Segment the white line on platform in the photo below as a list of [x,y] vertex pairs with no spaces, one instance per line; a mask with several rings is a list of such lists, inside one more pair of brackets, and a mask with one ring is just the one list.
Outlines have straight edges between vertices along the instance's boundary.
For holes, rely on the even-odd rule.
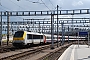
[[[64,57],[65,59],[65,56],[70,48],[67,48],[64,52],[60,57],[58,60],[63,60]],[[70,45],[70,47],[71,47],[71,46]]]
[[70,60],[74,60],[74,54],[76,45],[75,45],[72,51],[71,55]]

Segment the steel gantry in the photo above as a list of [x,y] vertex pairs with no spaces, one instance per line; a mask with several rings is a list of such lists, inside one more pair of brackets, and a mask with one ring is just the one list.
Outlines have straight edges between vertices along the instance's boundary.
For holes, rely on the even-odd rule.
[[[53,15],[57,15],[57,10],[54,10],[50,11],[8,11],[9,12],[9,16],[46,16],[51,15],[52,12]],[[76,9],[74,10],[58,10],[58,15],[71,15],[84,14],[90,14],[90,9]],[[7,14],[7,11],[2,11],[0,13],[2,12],[2,16],[7,16],[8,12]],[[1,17],[1,13],[0,15]]]
[[[68,10],[60,10],[56,9],[58,10],[46,11],[1,11],[0,14],[1,18],[3,16],[7,16],[7,38],[8,40],[6,41],[9,41],[8,37],[9,39],[9,22],[10,24],[9,17],[12,16],[51,16],[51,22],[53,20],[54,21],[54,16],[57,15],[57,16],[60,15],[72,15],[85,14],[90,14],[90,9],[82,9]],[[53,23],[55,22],[52,22],[51,24],[51,28],[55,27],[54,26]],[[53,33],[50,34],[53,36]],[[53,29],[50,30],[53,31]],[[3,31],[1,30],[0,30],[1,32]],[[56,21],[58,22],[58,20]],[[56,24],[58,25],[58,23]],[[1,42],[1,38],[0,40]],[[53,19],[52,20],[52,18],[53,18]],[[2,24],[2,21],[1,22]],[[2,28],[2,25],[1,26]],[[58,29],[58,28],[57,27],[57,29]],[[0,37],[1,37],[1,36],[0,35]],[[52,40],[53,40],[53,39],[52,38]],[[8,42],[7,43],[8,45]]]
[[[40,24],[42,26],[43,24],[47,26],[50,26],[51,22],[48,18],[48,21],[45,21],[45,20],[47,20],[47,19],[43,19],[41,20],[41,19],[24,19],[25,21],[11,21],[9,23],[11,25],[10,27],[12,27],[12,24],[14,26],[16,25],[17,26],[17,25],[26,25],[26,24],[38,24],[39,25]],[[89,27],[89,25],[86,25],[85,23],[90,23],[90,18],[73,18],[73,23],[76,24],[76,25],[73,25],[74,27]],[[62,20],[61,18],[60,20],[58,21],[59,27],[62,22],[63,21],[64,25],[68,24],[71,25],[72,22],[72,20],[68,20],[68,19],[71,19],[71,18],[64,18],[67,19],[67,20]],[[3,26],[2,26],[3,28],[7,28],[7,22],[4,21],[2,23]],[[56,25],[57,25],[57,22],[56,21],[54,21],[54,28],[55,26],[57,27]],[[83,25],[77,25],[77,24],[83,24]],[[37,21],[37,20],[40,20],[40,21]],[[26,27],[23,27],[23,28],[26,28]],[[16,28],[16,27],[13,27]],[[85,19],[83,20],[83,19]],[[44,21],[43,21],[44,20]],[[1,22],[0,23],[1,23]],[[21,27],[22,28],[22,27]],[[36,28],[37,28],[37,27]]]
[[[40,32],[42,28],[44,28],[45,27],[45,30],[52,30],[50,29],[51,26],[50,25],[51,24],[51,21],[49,21],[49,19],[23,19],[24,21],[18,21],[16,22],[15,21],[13,22],[13,21],[11,21],[9,22],[9,27],[11,31],[14,31],[14,30],[17,31],[17,30],[22,30],[23,29],[23,30],[26,30],[26,28],[29,28],[30,29],[31,28],[32,29],[33,28],[33,29],[36,28],[36,31],[38,29],[39,31],[36,32]],[[80,28],[80,27],[86,27],[87,28],[87,27],[90,27],[89,25],[87,25],[85,23],[90,23],[90,18],[73,18],[73,23],[74,24],[73,27]],[[72,25],[71,23],[72,23],[72,20],[63,20],[61,19],[58,21],[58,24],[59,25],[58,28],[60,28],[62,22],[63,21],[64,26],[67,26],[68,23],[70,27],[72,27],[70,25]],[[7,22],[4,21],[2,23],[3,26],[2,26],[3,29],[2,29],[3,31],[7,31],[6,27],[7,28]],[[54,21],[54,30],[57,31],[57,28],[56,28],[57,27],[57,22],[56,21]],[[77,24],[83,24],[83,25],[77,25]],[[71,18],[67,18],[67,19],[71,19]],[[40,20],[40,21],[37,21],[37,20]],[[45,20],[48,20],[48,21],[45,21]],[[30,26],[31,23],[31,26]],[[43,29],[42,32],[43,32]],[[77,19],[79,19],[77,20]],[[83,19],[85,19],[83,20]],[[65,18],[66,19],[66,18]],[[43,20],[44,20],[44,21]],[[34,26],[33,25],[34,25]],[[33,26],[33,27],[32,26]],[[56,30],[55,29],[56,29]],[[59,30],[60,30],[60,29]]]
[[[40,19],[41,21],[37,21],[37,20],[39,20],[38,18],[37,20],[35,19],[35,20],[34,19],[27,19],[27,20],[25,19],[26,21],[23,22],[23,21],[10,21],[9,23],[13,25],[20,24],[21,25],[30,23],[30,24],[33,24],[33,20],[34,20],[34,24],[39,24],[39,22],[40,22],[40,24],[50,24],[51,23],[51,21],[44,21]],[[78,23],[90,23],[90,18],[77,18],[78,20],[73,20],[73,22],[74,24],[78,24]],[[71,19],[71,18],[65,18],[65,19],[67,19],[67,20],[61,20],[60,18],[58,22],[58,24],[61,24],[62,23],[62,21],[64,22],[64,24],[70,24],[72,22],[72,20],[68,20],[68,19]],[[8,23],[5,21],[2,22],[2,25],[6,25]],[[54,24],[57,24],[57,22],[56,21],[54,21]],[[76,19],[76,18],[73,18],[73,19]],[[50,20],[49,18],[48,20]],[[83,19],[85,19],[84,21]],[[63,18],[64,19],[64,18]],[[46,19],[47,20],[47,19]],[[35,21],[36,20],[36,21]],[[0,23],[1,23],[1,22]]]

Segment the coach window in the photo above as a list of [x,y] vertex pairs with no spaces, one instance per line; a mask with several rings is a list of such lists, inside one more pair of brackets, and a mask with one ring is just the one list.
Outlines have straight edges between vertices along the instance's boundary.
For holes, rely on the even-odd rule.
[[33,39],[40,39],[40,36],[38,35],[33,35]]
[[48,38],[51,39],[51,37]]
[[27,39],[32,39],[32,35],[31,34],[27,34]]
[[43,39],[43,35],[42,36],[41,34],[40,39]]
[[51,37],[47,37],[47,39],[51,39]]
[[49,37],[46,38],[49,39]]
[[57,37],[53,38],[56,39],[56,38]]

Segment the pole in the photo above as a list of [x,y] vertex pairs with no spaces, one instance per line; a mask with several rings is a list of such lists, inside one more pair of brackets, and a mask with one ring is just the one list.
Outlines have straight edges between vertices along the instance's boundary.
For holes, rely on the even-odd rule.
[[68,44],[69,42],[69,25],[68,27]]
[[2,11],[1,13],[1,21],[0,32],[0,47],[2,44]]
[[40,32],[40,20],[39,22],[39,34]]
[[34,31],[34,19],[33,21],[33,33]]
[[24,18],[23,20],[23,26],[24,24]]
[[88,33],[88,49],[89,47],[89,31]]
[[[27,25],[27,31],[29,31],[29,23],[28,23],[28,25]],[[29,21],[28,21],[29,22]]]
[[54,16],[54,14],[53,16],[51,12],[51,40],[52,44],[51,45],[51,49],[54,49],[54,44],[53,39],[53,35],[54,31],[53,33],[54,29],[54,18],[53,20]]
[[79,46],[79,31],[78,33],[78,48]]
[[19,22],[17,22],[18,27],[17,25],[17,31],[19,31]]
[[63,45],[65,41],[65,26],[63,30],[64,31],[63,34],[64,39],[63,40]]
[[62,27],[62,41],[61,45],[63,45],[64,41],[63,42],[64,38],[63,40],[64,36],[64,31],[63,26],[63,22],[61,23]]
[[[73,29],[73,14],[72,17],[72,36],[74,35],[73,32],[74,34]],[[72,41],[72,43],[73,43],[73,42]]]
[[13,31],[12,22],[11,25],[12,34],[13,36]]
[[9,42],[9,19],[10,21],[9,16],[9,12],[7,10],[7,46]]
[[58,46],[58,34],[59,36],[58,31],[58,8],[59,6],[57,4],[57,48]]
[[44,28],[44,21],[43,21],[42,32],[44,34],[43,30]]

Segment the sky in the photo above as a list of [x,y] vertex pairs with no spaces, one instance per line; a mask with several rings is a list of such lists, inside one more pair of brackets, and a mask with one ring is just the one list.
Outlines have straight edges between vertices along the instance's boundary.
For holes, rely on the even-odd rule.
[[[34,10],[34,11],[40,10],[41,11],[41,10],[52,10],[52,9],[55,10],[56,6],[59,5],[59,9],[83,9],[84,8],[85,9],[85,8],[90,8],[90,0],[19,0],[18,2],[17,0],[0,0],[0,9],[2,12],[4,10],[6,11],[6,10],[10,10],[10,11],[21,11],[21,10],[24,10],[25,11],[27,10],[28,11],[28,10],[31,10],[31,11]],[[36,3],[34,3],[35,1]],[[47,5],[45,6],[45,5]],[[46,7],[46,6],[48,6]],[[48,7],[48,8],[47,8]]]
[[[56,10],[56,6],[59,5],[59,10],[66,10],[69,9],[67,10],[78,9],[89,9],[90,7],[90,0],[18,0],[20,1],[16,0],[0,0],[0,11],[41,11],[52,10]],[[36,17],[35,15],[34,17],[30,16],[32,17],[11,17],[11,21],[13,19],[20,20],[24,18],[39,18],[41,17]],[[4,20],[6,20],[5,16],[3,19]],[[41,18],[45,18],[47,17],[43,17]]]

